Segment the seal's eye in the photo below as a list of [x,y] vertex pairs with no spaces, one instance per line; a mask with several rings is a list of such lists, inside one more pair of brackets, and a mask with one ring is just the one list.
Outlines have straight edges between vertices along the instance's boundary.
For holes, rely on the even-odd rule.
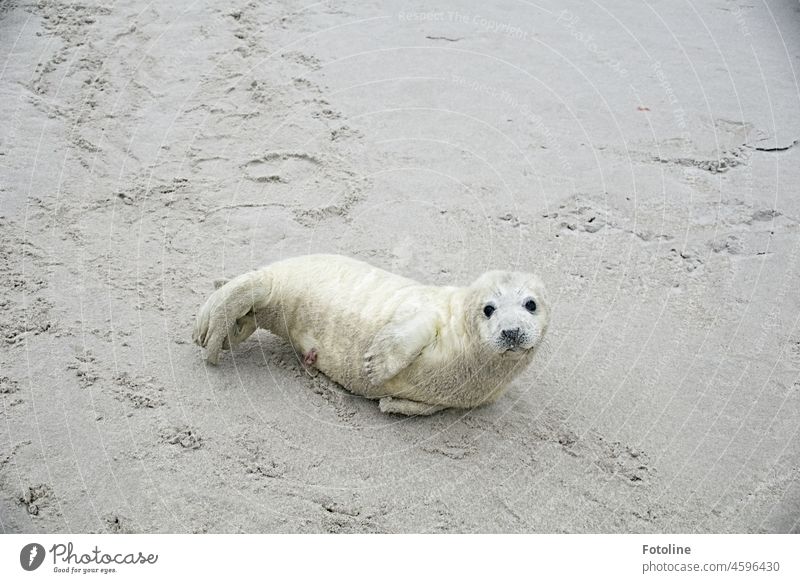
[[535,301],[531,299],[531,300],[526,301],[524,305],[525,309],[532,313],[536,311],[537,307],[537,305]]
[[494,311],[495,311],[495,307],[490,304],[488,305],[487,305],[483,308],[483,312],[487,318],[490,318]]

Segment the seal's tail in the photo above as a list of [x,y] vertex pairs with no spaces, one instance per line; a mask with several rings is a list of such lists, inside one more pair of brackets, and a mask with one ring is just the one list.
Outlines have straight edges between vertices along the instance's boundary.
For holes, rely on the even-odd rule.
[[212,293],[198,313],[195,321],[192,338],[195,343],[207,349],[206,360],[213,364],[217,364],[221,349],[234,348],[252,334],[257,327],[254,311],[266,307],[270,293],[269,279],[267,274],[262,270],[246,273],[229,281],[219,280],[215,282],[216,291]]

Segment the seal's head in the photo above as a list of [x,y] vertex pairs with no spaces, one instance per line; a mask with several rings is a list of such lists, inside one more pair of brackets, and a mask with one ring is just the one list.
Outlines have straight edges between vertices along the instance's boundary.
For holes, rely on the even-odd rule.
[[543,284],[539,278],[531,274],[519,272],[497,271],[490,271],[479,277],[469,288],[469,296],[468,309],[470,313],[468,319],[477,335],[492,352],[514,357],[529,353],[540,345],[548,326],[550,313]]

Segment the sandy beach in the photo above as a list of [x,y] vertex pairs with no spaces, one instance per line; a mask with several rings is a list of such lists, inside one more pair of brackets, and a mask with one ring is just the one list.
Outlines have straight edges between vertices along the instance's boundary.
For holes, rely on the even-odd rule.
[[[87,533],[321,532],[800,533],[800,5],[796,1],[545,2],[173,2],[6,1],[0,9],[0,532]],[[547,347],[501,399],[487,407],[410,418],[381,414],[375,404],[304,370],[290,346],[263,330],[211,367],[191,340],[193,318],[219,278],[231,277],[285,257],[318,252],[346,254],[422,282],[464,286],[491,268],[537,272],[547,284],[553,308]]]

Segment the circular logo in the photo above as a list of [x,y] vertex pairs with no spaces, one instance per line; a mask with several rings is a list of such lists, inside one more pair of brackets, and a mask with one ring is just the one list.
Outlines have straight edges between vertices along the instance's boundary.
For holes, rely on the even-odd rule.
[[37,543],[30,543],[23,547],[20,553],[20,563],[23,569],[27,571],[32,571],[38,568],[43,563],[45,556],[45,550],[43,546]]

